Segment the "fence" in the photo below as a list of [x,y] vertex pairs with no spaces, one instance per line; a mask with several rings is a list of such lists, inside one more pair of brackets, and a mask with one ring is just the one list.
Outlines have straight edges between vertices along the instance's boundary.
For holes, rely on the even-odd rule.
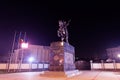
[[114,61],[110,63],[108,63],[101,61],[101,63],[95,63],[91,61],[90,62],[91,66],[91,70],[120,70],[120,63],[117,63]]
[[24,64],[26,63],[19,65],[21,64],[9,64],[8,66],[8,63],[0,63],[0,70],[23,70],[21,71],[26,70],[37,70],[35,69],[39,70],[48,69],[49,64],[47,63],[43,63],[45,64],[42,63],[38,64],[32,63],[34,64],[27,64],[29,63]]

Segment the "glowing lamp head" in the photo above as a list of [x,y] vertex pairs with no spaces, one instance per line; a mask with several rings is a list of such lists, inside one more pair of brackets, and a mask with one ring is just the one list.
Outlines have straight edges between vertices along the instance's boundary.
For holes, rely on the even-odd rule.
[[120,54],[116,55],[120,58]]
[[23,48],[28,48],[28,43],[22,43],[21,46]]
[[31,62],[33,62],[35,60],[34,57],[29,57],[28,61]]

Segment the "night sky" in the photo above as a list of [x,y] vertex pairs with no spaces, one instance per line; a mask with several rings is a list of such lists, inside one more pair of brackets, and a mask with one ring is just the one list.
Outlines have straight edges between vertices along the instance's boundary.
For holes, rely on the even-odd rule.
[[19,31],[25,32],[27,33],[27,37],[28,41],[30,44],[44,45],[50,45],[50,43],[55,41],[59,41],[60,39],[57,35],[58,24],[58,20],[62,19],[67,20],[71,19],[70,26],[68,27],[69,35],[69,43],[75,47],[76,53],[76,57],[83,58],[91,58],[95,57],[106,58],[106,48],[115,47],[119,46],[120,44],[120,13],[119,8],[111,7],[111,5],[101,4],[102,3],[97,4],[90,2],[81,2],[65,1],[52,1],[54,2],[46,1],[38,1],[40,2],[33,0],[32,2],[31,0],[27,1],[23,0],[25,1],[8,1],[0,2],[0,51],[0,55],[2,55],[6,54],[11,50],[14,33],[16,31],[21,32]]

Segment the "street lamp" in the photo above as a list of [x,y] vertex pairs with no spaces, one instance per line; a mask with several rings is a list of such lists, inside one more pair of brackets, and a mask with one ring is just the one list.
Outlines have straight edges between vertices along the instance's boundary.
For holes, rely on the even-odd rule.
[[34,57],[29,57],[29,60],[28,58],[29,63],[31,63],[35,60]]
[[30,68],[29,67],[30,72],[32,68],[32,62],[35,60],[34,57],[29,57],[28,60]]
[[119,57],[117,58],[120,58],[120,54],[116,55]]
[[120,62],[120,54],[117,55],[117,56],[119,59]]

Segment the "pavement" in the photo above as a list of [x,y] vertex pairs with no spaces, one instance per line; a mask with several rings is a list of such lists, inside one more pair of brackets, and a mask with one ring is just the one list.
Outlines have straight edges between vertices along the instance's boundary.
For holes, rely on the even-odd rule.
[[[80,74],[69,77],[64,77],[66,76],[61,77],[54,75],[51,73],[51,76],[53,77],[49,77],[48,74],[44,74],[44,76],[42,76],[44,72],[27,72],[15,73],[1,74],[0,75],[0,80],[120,80],[120,72],[106,71],[80,71]],[[59,75],[57,71],[56,74],[58,74]],[[54,73],[55,75],[55,72]]]

